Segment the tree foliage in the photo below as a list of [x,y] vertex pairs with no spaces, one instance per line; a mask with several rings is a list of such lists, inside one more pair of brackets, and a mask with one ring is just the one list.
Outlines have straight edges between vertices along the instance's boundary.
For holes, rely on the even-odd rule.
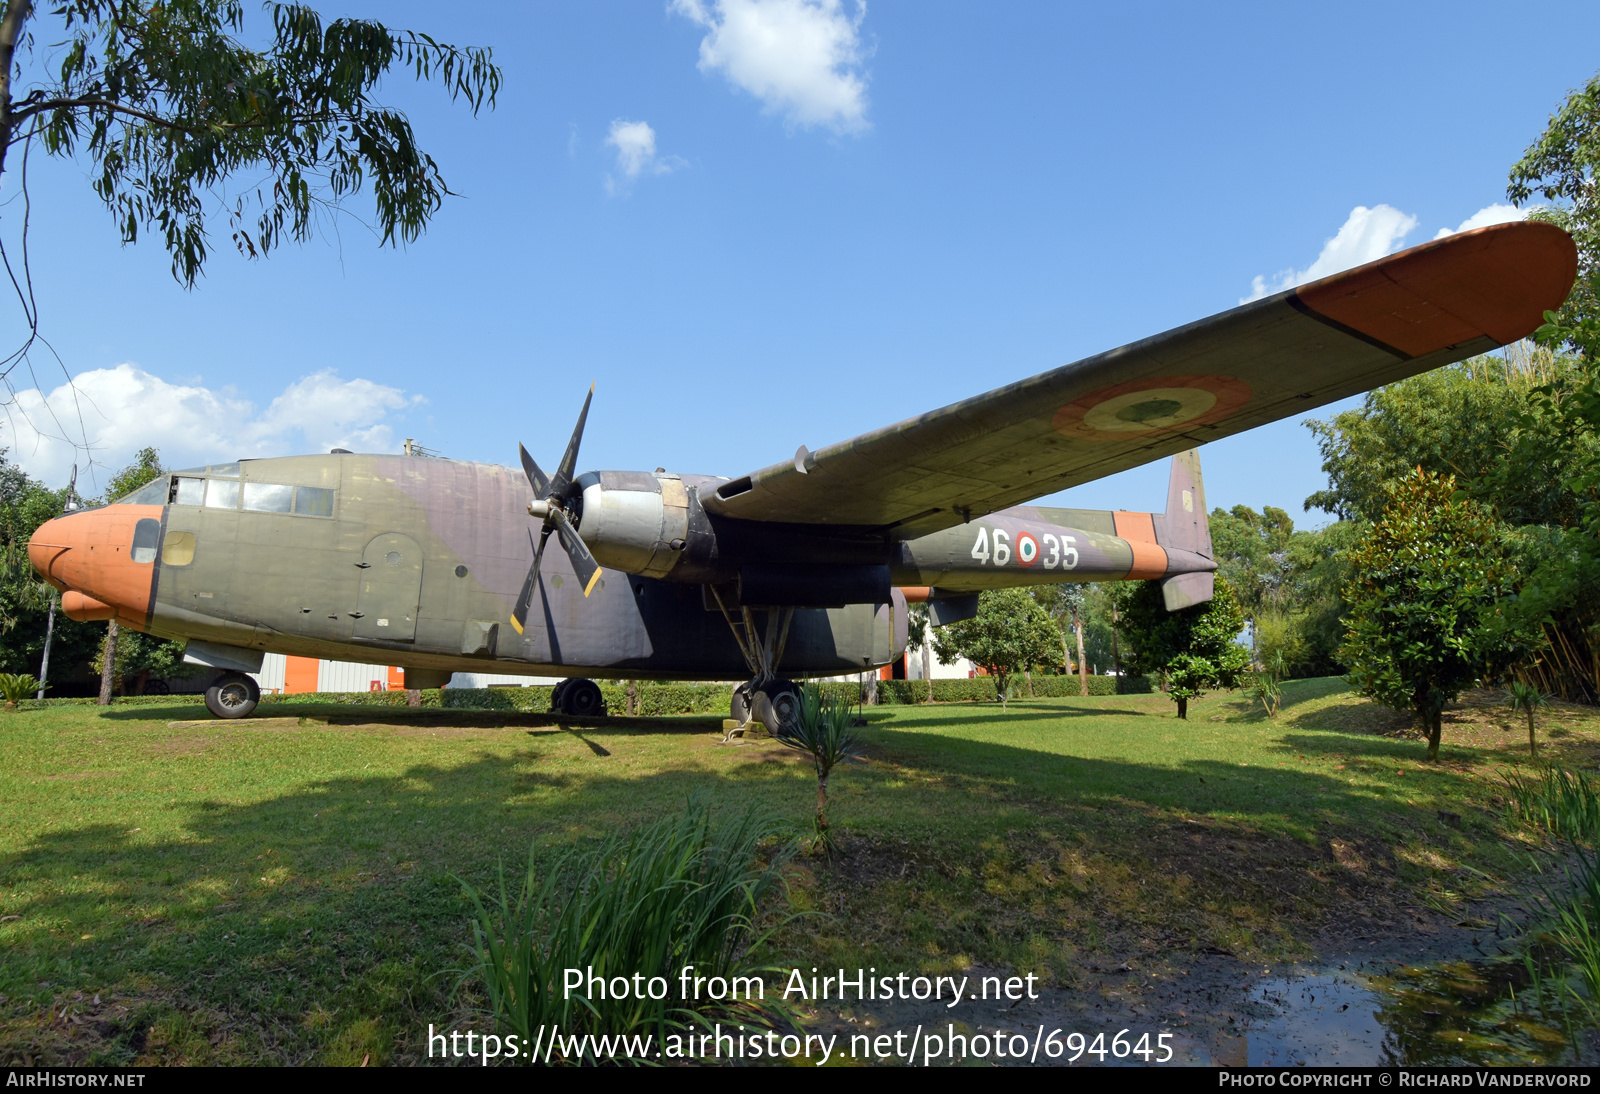
[[1523,640],[1506,619],[1501,603],[1515,592],[1516,572],[1505,555],[1497,525],[1488,509],[1457,492],[1454,479],[1421,469],[1388,489],[1388,508],[1351,552],[1352,580],[1347,638],[1342,653],[1352,683],[1363,694],[1396,708],[1414,712],[1428,735],[1428,759],[1438,758],[1443,707],[1476,682],[1495,679],[1522,650]]
[[1330,486],[1307,497],[1305,508],[1321,508],[1348,520],[1376,521],[1388,504],[1387,487],[1420,467],[1437,474],[1452,475],[1513,525],[1569,523],[1575,516],[1574,500],[1563,484],[1568,469],[1597,451],[1592,438],[1564,449],[1545,446],[1537,463],[1508,459],[1525,429],[1520,416],[1536,389],[1547,386],[1557,400],[1586,386],[1587,373],[1580,363],[1546,349],[1531,351],[1522,348],[1478,357],[1368,392],[1360,408],[1342,412],[1330,420],[1307,422],[1318,442]]
[[1575,289],[1560,312],[1563,321],[1570,323],[1600,317],[1600,286],[1594,275],[1600,271],[1600,195],[1596,191],[1596,170],[1600,165],[1600,75],[1569,95],[1541,135],[1510,170],[1507,193],[1512,203],[1522,206],[1539,197],[1555,204],[1534,212],[1534,217],[1557,224],[1573,237],[1579,252],[1579,276]]
[[1344,520],[1318,530],[1297,530],[1287,512],[1267,505],[1260,513],[1239,504],[1229,511],[1213,510],[1209,520],[1220,575],[1228,581],[1250,626],[1254,659],[1263,666],[1273,663],[1281,674],[1291,676],[1328,675],[1341,671],[1335,656],[1344,631],[1339,621],[1343,608],[1344,550],[1353,539],[1353,524]]
[[1249,664],[1249,653],[1236,642],[1244,628],[1244,616],[1228,580],[1218,575],[1212,600],[1173,612],[1167,612],[1159,581],[1146,581],[1138,584],[1127,607],[1127,635],[1131,649],[1124,651],[1124,662],[1137,674],[1160,674],[1166,677],[1168,694],[1177,704],[1179,718],[1186,719],[1188,702],[1211,690],[1236,688]]
[[[192,287],[208,256],[210,221],[221,215],[240,254],[257,258],[288,240],[303,242],[313,234],[319,217],[370,185],[381,244],[404,244],[418,237],[450,191],[434,160],[419,147],[406,115],[372,98],[384,75],[407,70],[419,81],[438,81],[452,99],[464,100],[474,113],[493,104],[502,79],[488,49],[457,48],[416,32],[391,30],[375,21],[341,18],[326,23],[311,7],[269,2],[271,28],[264,45],[248,45],[242,0],[60,0],[50,8],[56,25],[33,27],[31,0],[6,0],[0,30],[0,167],[5,149],[37,136],[49,154],[88,157],[93,184],[128,244],[152,230],[164,240],[177,281]],[[229,189],[241,175],[253,181]]]
[[1063,647],[1060,632],[1044,608],[1024,589],[985,590],[980,596],[979,611],[975,617],[934,629],[934,651],[946,664],[960,657],[966,658],[996,676],[998,696],[1005,696],[1008,677],[1035,666],[1063,667]]

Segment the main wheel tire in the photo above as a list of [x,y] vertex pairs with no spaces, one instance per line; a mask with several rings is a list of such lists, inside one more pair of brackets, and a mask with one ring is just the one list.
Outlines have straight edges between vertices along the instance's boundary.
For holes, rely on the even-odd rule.
[[749,720],[751,713],[750,701],[742,686],[733,691],[730,706],[730,715],[733,720],[742,724]]
[[205,705],[214,716],[224,719],[235,719],[249,716],[259,703],[260,691],[256,681],[246,674],[231,671],[220,674],[205,691]]
[[594,681],[586,679],[578,679],[570,681],[563,696],[565,713],[573,716],[588,717],[596,717],[605,714],[605,702],[599,687]]
[[568,713],[564,704],[564,697],[573,681],[569,679],[561,679],[554,687],[551,693],[551,712],[556,713]]
[[798,686],[787,680],[776,680],[769,683],[755,695],[752,705],[752,714],[772,732],[778,732],[782,726],[793,723],[798,714]]

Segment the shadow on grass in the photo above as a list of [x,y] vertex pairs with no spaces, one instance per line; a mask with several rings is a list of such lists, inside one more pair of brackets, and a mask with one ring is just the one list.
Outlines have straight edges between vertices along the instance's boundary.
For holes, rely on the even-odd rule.
[[[158,808],[179,811],[181,836],[150,841],[133,826],[96,824],[50,832],[0,861],[0,913],[21,918],[4,925],[8,959],[0,968],[1,1055],[14,1056],[26,1039],[39,1059],[117,1062],[147,1056],[169,1062],[388,1062],[425,1060],[427,1027],[452,1021],[450,969],[463,964],[467,908],[455,876],[487,885],[499,863],[520,872],[531,844],[555,847],[641,823],[704,791],[721,807],[761,801],[803,825],[817,784],[806,767],[755,749],[725,772],[710,771],[691,755],[633,776],[619,771],[617,742],[662,731],[703,732],[703,720],[565,720],[535,735],[548,740],[569,732],[590,748],[582,763],[546,764],[542,756],[461,755],[459,762],[417,764],[396,775],[343,774],[253,803],[168,797]],[[1268,820],[1309,831],[1333,818],[1368,827],[1376,812],[1408,813],[1391,795],[1314,772],[1194,759],[1174,765],[1096,758],[917,731],[933,725],[1022,725],[1090,713],[1070,708],[986,715],[964,708],[901,726],[873,727],[866,735],[879,759],[836,778],[837,808],[857,830],[937,848],[949,864],[983,860],[985,841],[1049,827],[1092,842],[1141,869],[1147,864],[1141,840],[1201,817],[1212,829],[1248,832]],[[45,1048],[23,1013],[74,991],[109,994],[112,988],[159,1002],[144,1028],[117,1018],[96,1035],[67,1030],[62,1037],[97,1037],[91,1049]],[[1382,737],[1291,734],[1281,749],[1415,761],[1415,747]],[[981,953],[990,913],[973,904],[970,946]],[[1444,793],[1463,776],[1441,768],[1414,780]],[[903,899],[873,913],[891,923],[918,913]],[[464,712],[406,710],[406,724]],[[386,711],[341,709],[365,724]]]
[[254,725],[280,723],[284,719],[298,719],[304,725],[352,726],[356,725],[421,726],[459,728],[581,727],[668,733],[705,733],[721,727],[721,715],[701,714],[649,716],[612,716],[584,717],[550,713],[431,707],[395,707],[330,704],[278,704],[258,707],[255,715],[241,719],[210,718],[203,708],[152,706],[102,709],[98,717],[115,722],[176,721],[215,724],[217,728],[247,730]]

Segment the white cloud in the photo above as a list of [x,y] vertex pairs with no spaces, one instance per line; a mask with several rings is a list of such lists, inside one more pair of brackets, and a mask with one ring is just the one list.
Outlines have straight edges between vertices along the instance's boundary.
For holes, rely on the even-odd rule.
[[[197,383],[170,383],[131,364],[81,373],[72,386],[64,384],[46,394],[36,389],[20,390],[0,421],[0,447],[9,448],[8,458],[49,485],[64,485],[77,462],[82,492],[92,495],[111,473],[127,464],[140,447],[157,447],[166,466],[183,467],[235,459],[315,452],[341,447],[359,451],[393,451],[396,447],[388,416],[422,401],[399,390],[362,379],[342,380],[330,369],[295,380],[262,412],[230,388],[214,390]],[[66,440],[87,435],[96,467],[91,474],[85,455]]]
[[1357,205],[1334,237],[1326,241],[1317,259],[1304,270],[1285,269],[1269,280],[1261,275],[1252,279],[1252,293],[1239,301],[1244,303],[1379,259],[1399,248],[1407,235],[1416,228],[1419,219],[1385,204],[1370,208]]
[[1442,228],[1433,239],[1440,239],[1456,233],[1496,224],[1520,221],[1526,218],[1527,212],[1512,205],[1500,204],[1491,204],[1475,213],[1464,221],[1456,229]]
[[781,114],[794,124],[804,126],[825,125],[844,132],[866,129],[866,79],[860,68],[868,52],[861,42],[860,29],[866,11],[864,2],[857,3],[852,14],[837,0],[671,0],[670,9],[707,28],[699,49],[699,68],[704,72],[720,71],[733,85],[757,97],[768,112]]
[[648,123],[641,121],[629,121],[621,118],[612,121],[606,143],[617,150],[617,170],[622,176],[621,188],[613,176],[606,175],[607,192],[614,193],[643,174],[665,174],[683,165],[684,161],[675,156],[658,156],[655,132]]

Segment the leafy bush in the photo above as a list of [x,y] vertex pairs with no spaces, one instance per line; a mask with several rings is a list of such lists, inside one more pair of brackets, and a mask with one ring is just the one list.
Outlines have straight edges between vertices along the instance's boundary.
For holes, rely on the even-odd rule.
[[5,708],[15,710],[19,702],[33,697],[40,689],[40,684],[37,678],[30,674],[0,673],[0,698],[4,699]]
[[852,731],[853,716],[848,702],[840,696],[827,694],[818,685],[806,684],[800,690],[795,718],[772,732],[772,736],[782,744],[805,753],[812,759],[818,779],[815,830],[824,839],[829,826],[826,816],[828,778],[836,765],[853,761],[861,755],[865,744]]
[[[533,1045],[549,1027],[558,1026],[563,1034],[652,1034],[658,1038],[715,1020],[767,1027],[783,1012],[780,1003],[762,998],[715,1001],[684,994],[680,970],[693,965],[695,975],[753,984],[772,970],[751,965],[749,958],[763,904],[779,883],[781,869],[796,849],[769,816],[755,808],[717,818],[702,799],[691,799],[682,813],[656,821],[628,835],[615,835],[595,850],[562,854],[541,874],[533,850],[519,891],[508,892],[503,869],[497,891],[485,894],[462,882],[473,908],[471,949],[477,960],[464,976],[481,981],[498,1028]],[[618,998],[582,987],[567,997],[563,972],[568,969],[590,970],[598,978],[662,977],[668,986],[663,999]]]

